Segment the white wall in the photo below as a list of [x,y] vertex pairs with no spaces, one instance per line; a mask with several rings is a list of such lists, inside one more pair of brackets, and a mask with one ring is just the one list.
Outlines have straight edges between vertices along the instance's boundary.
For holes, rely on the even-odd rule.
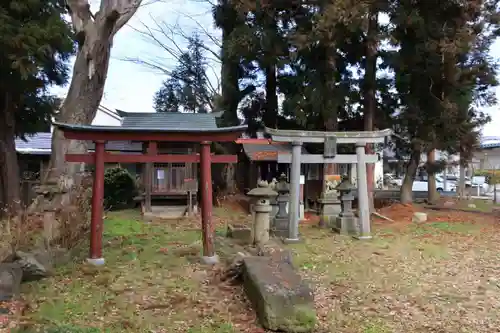
[[108,126],[120,126],[121,124],[121,120],[119,116],[112,111],[102,110],[104,109],[99,108],[94,119],[92,123],[92,125]]

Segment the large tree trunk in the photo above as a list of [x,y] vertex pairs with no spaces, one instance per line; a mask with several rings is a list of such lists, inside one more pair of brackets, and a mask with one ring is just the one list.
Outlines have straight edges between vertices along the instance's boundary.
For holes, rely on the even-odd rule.
[[465,178],[465,170],[467,163],[463,159],[461,153],[460,160],[459,178],[459,182],[457,190],[458,190],[458,195],[459,199],[463,199],[466,197]]
[[[110,57],[110,53],[114,35],[129,20],[139,7],[141,0],[101,0],[100,8],[96,16],[92,15],[88,1],[74,0],[68,0],[68,5],[79,46],[69,90],[60,110],[56,117],[57,121],[72,124],[90,124],[94,118],[103,95]],[[86,145],[80,142],[64,140],[62,133],[56,129],[53,134],[50,178],[57,178],[65,174],[72,179],[76,172],[80,170],[80,165],[69,166],[65,161],[64,155],[68,152],[77,153],[86,151]]]
[[9,109],[8,105],[10,104],[7,99],[3,101],[4,108],[1,112],[0,125],[0,173],[0,190],[1,194],[0,197],[3,201],[3,205],[0,209],[8,215],[13,216],[17,214],[21,208],[20,199],[20,179],[18,162],[16,149],[15,146],[15,120],[13,111]]
[[[224,111],[223,117],[224,125],[229,126],[239,125],[239,119],[237,113],[240,100],[244,97],[241,93],[239,87],[239,61],[230,55],[227,51],[230,41],[229,39],[236,26],[225,24],[227,25],[222,27],[222,40],[221,57],[222,61],[221,66],[221,82],[222,108]],[[222,0],[221,2],[222,6],[228,6],[227,0]]]
[[406,170],[405,176],[401,187],[400,194],[400,200],[402,204],[409,204],[413,202],[413,193],[412,188],[414,179],[416,175],[418,167],[420,160],[421,150],[413,150],[410,157],[410,160],[407,165]]
[[435,150],[433,149],[427,152],[427,162],[428,168],[427,166],[428,182],[428,202],[430,203],[434,203],[439,199],[439,195],[437,191],[436,183],[436,179],[434,171],[435,167],[436,160],[435,159]]
[[[378,20],[377,19],[378,12],[374,6],[371,6],[369,15],[369,19],[366,40],[366,57],[364,83],[365,87],[364,98],[364,131],[374,131],[374,118],[376,110],[376,99],[375,95],[376,85],[376,73],[377,51]],[[369,205],[370,211],[374,211],[374,199],[375,177],[374,173],[375,165],[372,163],[367,164],[367,174],[369,201]],[[373,144],[367,144],[365,150],[366,154],[373,154]]]
[[265,67],[266,85],[266,109],[264,117],[264,123],[267,127],[276,128],[277,126],[278,98],[277,100],[277,86],[276,65],[269,65]]

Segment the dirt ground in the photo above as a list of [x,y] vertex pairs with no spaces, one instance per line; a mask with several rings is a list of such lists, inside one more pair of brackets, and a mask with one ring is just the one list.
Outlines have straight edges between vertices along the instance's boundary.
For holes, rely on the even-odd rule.
[[[492,216],[461,212],[429,212],[429,221],[418,225],[411,222],[412,212],[424,209],[417,206],[392,205],[379,212],[393,219],[394,223],[376,219],[373,223],[374,238],[370,241],[359,241],[316,228],[314,223],[303,223],[301,229],[302,243],[288,246],[295,254],[295,265],[314,288],[319,322],[315,332],[376,333],[402,332],[471,333],[500,333],[500,319],[498,312],[500,305],[500,239],[498,221]],[[239,287],[220,283],[221,266],[208,269],[197,262],[201,249],[199,220],[166,221],[144,224],[135,211],[111,213],[105,223],[105,249],[106,267],[97,269],[81,263],[87,248],[82,249],[83,257],[66,267],[61,267],[55,276],[46,280],[23,285],[23,309],[17,318],[24,328],[54,328],[53,332],[180,332],[200,333],[265,332],[255,324],[255,316]],[[218,208],[214,214],[218,234],[222,235],[228,222],[245,223],[250,217],[233,204],[228,208]]]

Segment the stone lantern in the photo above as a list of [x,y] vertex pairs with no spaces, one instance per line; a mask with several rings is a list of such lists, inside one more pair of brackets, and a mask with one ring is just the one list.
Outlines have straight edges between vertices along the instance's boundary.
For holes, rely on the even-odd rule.
[[287,207],[289,200],[290,185],[287,182],[287,176],[283,173],[279,176],[279,180],[276,185],[275,189],[278,194],[276,201],[277,201],[278,209],[276,216],[273,218],[272,229],[274,235],[280,237],[288,237],[289,231],[288,232],[289,221],[289,217]]
[[264,244],[269,241],[270,215],[272,208],[270,204],[270,199],[276,197],[278,193],[269,188],[269,187],[266,181],[259,182],[257,187],[248,192],[247,195],[255,199],[253,207],[254,217],[252,232],[252,244],[257,245]]
[[353,190],[355,189],[354,185],[350,181],[348,176],[344,176],[341,183],[335,189],[340,192],[341,198],[341,211],[339,215],[336,219],[336,222],[333,228],[336,231],[342,234],[352,235],[355,236],[359,235],[358,218],[354,214],[352,208],[352,204],[354,199]]

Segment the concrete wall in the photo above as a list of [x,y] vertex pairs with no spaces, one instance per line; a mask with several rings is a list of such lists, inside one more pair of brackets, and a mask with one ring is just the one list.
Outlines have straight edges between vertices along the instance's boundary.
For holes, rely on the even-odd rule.
[[476,152],[473,157],[473,164],[474,168],[481,169],[489,169],[491,170],[496,169],[500,169],[500,148],[493,148],[491,149],[487,149]]

